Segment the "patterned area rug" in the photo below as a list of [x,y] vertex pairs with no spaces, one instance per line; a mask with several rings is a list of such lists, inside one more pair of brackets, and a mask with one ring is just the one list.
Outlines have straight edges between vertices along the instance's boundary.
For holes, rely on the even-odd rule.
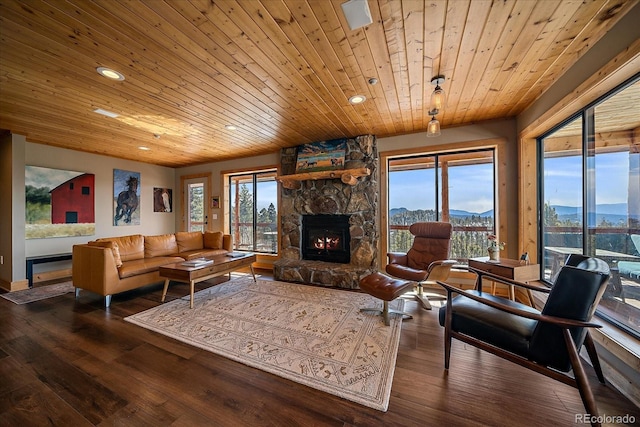
[[[242,277],[195,293],[194,308],[190,310],[188,296],[125,318],[129,322],[242,363],[381,411],[387,411],[398,348],[402,319],[392,315],[391,326],[385,326],[381,316],[360,313],[360,308],[382,306],[382,302],[367,294],[259,279],[256,285],[250,277]],[[395,309],[402,310],[404,302],[400,298],[391,304]]]
[[0,297],[4,298],[17,304],[25,304],[62,295],[75,291],[71,281],[57,284],[43,286],[1,294]]

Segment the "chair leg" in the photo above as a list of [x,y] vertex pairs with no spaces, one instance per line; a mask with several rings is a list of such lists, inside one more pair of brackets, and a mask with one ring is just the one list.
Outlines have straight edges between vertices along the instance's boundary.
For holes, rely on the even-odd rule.
[[[591,390],[585,371],[574,343],[569,331],[567,328],[563,329],[563,334],[568,353],[575,378],[577,387],[580,393],[585,409],[593,418],[598,419],[598,414],[597,407],[594,396]],[[599,423],[593,424],[591,425],[599,425]]]
[[448,291],[446,307],[445,324],[444,342],[445,350],[445,369],[448,370],[450,365],[451,343],[452,339],[451,335],[452,315],[452,295],[450,291]]
[[428,310],[432,310],[432,307],[427,296],[423,294],[423,287],[422,283],[418,282],[417,287],[417,292],[414,296],[417,301],[421,304],[424,309]]
[[590,359],[593,367],[599,380],[603,384],[605,384],[605,380],[599,360],[594,342],[589,332],[587,332],[584,343],[586,349]]
[[413,318],[410,314],[389,308],[389,301],[383,301],[383,309],[375,308],[363,308],[359,310],[362,312],[373,313],[377,314],[382,315],[385,325],[388,326],[390,325],[390,314],[397,314],[402,315],[402,319],[411,319]]

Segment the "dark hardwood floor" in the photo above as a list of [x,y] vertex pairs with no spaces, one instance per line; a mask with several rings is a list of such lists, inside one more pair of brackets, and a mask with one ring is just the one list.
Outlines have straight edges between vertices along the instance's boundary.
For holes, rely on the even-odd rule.
[[[72,294],[19,306],[0,297],[0,426],[87,426],[91,425],[136,426],[427,426],[445,425],[464,426],[574,426],[576,414],[584,414],[584,409],[577,390],[507,362],[454,340],[451,368],[447,374],[443,366],[443,332],[437,321],[437,309],[430,311],[420,310],[415,302],[407,301],[406,308],[415,318],[404,321],[388,412],[383,413],[295,383],[173,340],[123,321],[124,317],[158,305],[163,287],[159,284],[115,296],[109,309],[105,309],[101,297],[83,291],[77,301]],[[640,410],[610,386],[601,385],[587,367],[601,415],[632,415],[640,423]],[[176,284],[169,287],[168,300],[187,295],[187,286]],[[198,284],[197,290],[212,286],[215,281]]]

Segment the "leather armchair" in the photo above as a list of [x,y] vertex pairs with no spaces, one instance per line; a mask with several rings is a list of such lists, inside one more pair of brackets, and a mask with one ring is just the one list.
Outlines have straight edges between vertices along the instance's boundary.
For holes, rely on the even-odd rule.
[[[484,273],[496,281],[550,293],[541,312],[531,307],[482,292],[481,288],[465,291],[441,281],[448,294],[447,304],[440,309],[439,322],[445,329],[445,369],[449,369],[452,337],[578,389],[587,412],[597,419],[597,407],[579,356],[580,349],[584,344],[600,382],[605,383],[593,340],[587,330],[601,326],[590,322],[609,280],[610,274],[608,264],[596,258],[572,257],[561,269],[553,286],[549,288],[523,283]],[[568,373],[573,370],[573,376]]]
[[435,284],[439,281],[447,280],[452,265],[456,264],[456,260],[448,260],[450,249],[450,243],[452,228],[451,223],[439,222],[421,222],[412,224],[409,228],[410,233],[415,236],[413,244],[408,253],[391,252],[387,254],[389,262],[385,269],[388,274],[398,278],[416,282],[417,291],[413,294],[426,310],[432,308],[427,297],[423,294],[423,285],[427,283]]

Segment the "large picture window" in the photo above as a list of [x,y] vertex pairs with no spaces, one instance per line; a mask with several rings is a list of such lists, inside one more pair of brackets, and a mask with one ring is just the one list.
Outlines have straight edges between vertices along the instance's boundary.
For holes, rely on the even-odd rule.
[[234,250],[245,250],[254,252],[276,254],[277,250],[277,195],[276,170],[265,171],[228,175],[230,230],[233,240]]
[[598,257],[609,264],[613,275],[596,313],[640,338],[640,176],[640,108],[640,77],[632,80],[538,139],[540,165],[539,166],[540,186],[539,203],[541,219],[540,256],[544,280],[551,284],[568,255],[574,253]]
[[393,252],[407,252],[411,246],[413,239],[408,229],[411,224],[422,221],[439,221],[450,222],[453,227],[451,243],[451,258],[464,262],[471,257],[486,256],[487,236],[495,233],[495,209],[496,205],[495,180],[495,149],[480,149],[476,150],[412,156],[401,156],[388,159],[388,251]]

